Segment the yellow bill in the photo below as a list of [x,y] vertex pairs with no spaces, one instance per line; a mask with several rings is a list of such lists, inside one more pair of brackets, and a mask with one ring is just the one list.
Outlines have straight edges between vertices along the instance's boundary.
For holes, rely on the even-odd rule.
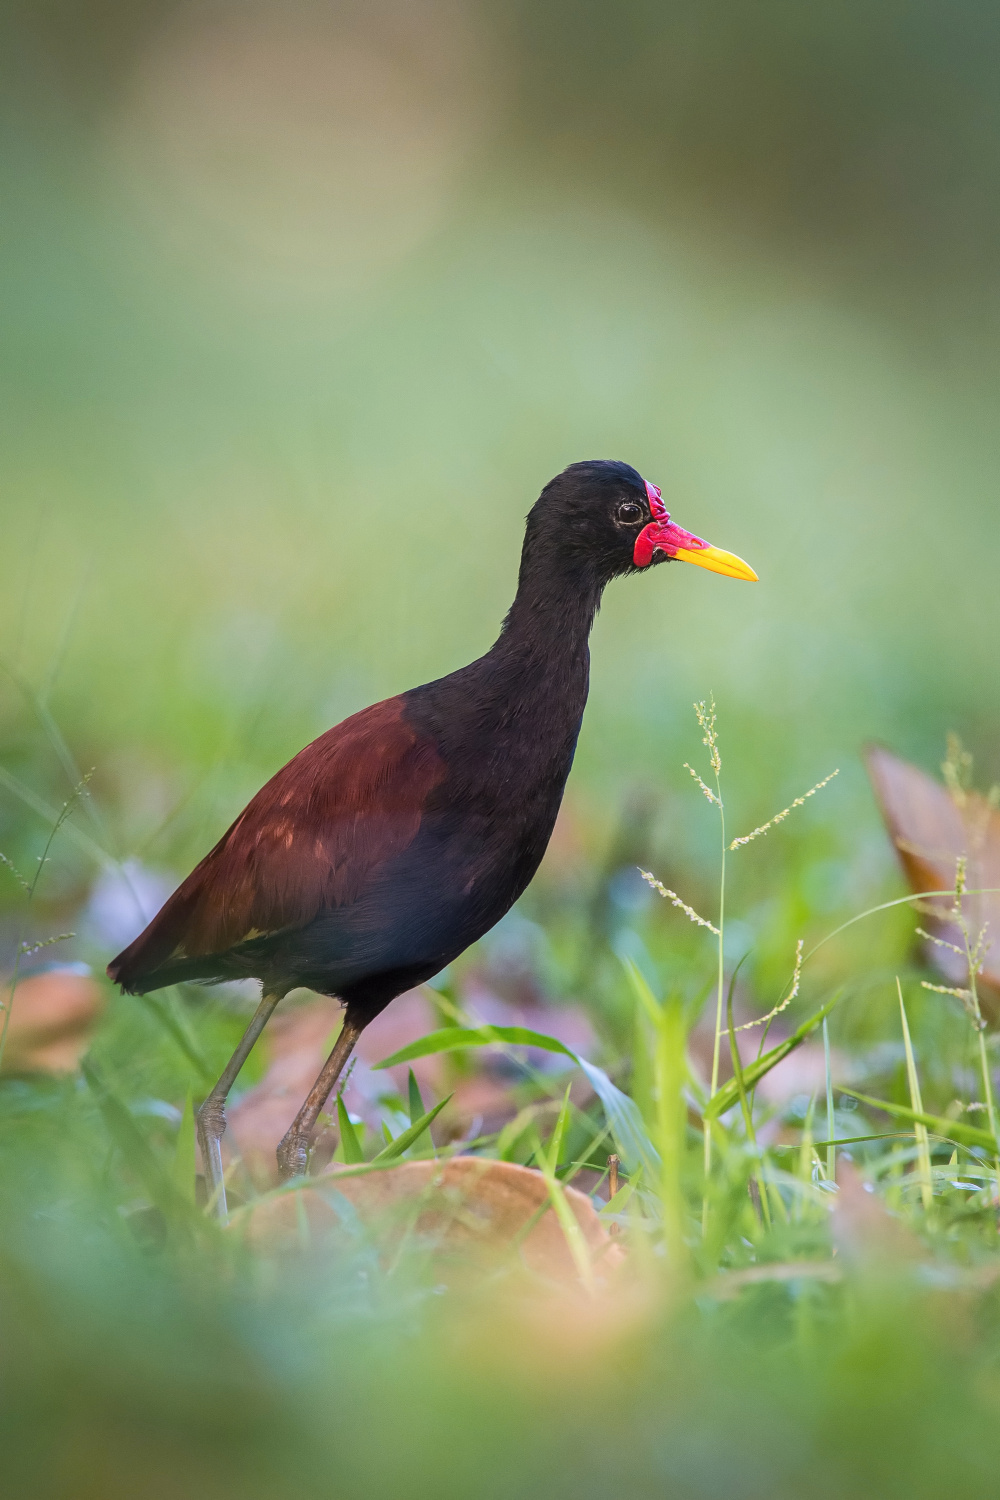
[[710,545],[704,544],[699,548],[680,547],[667,553],[678,560],[689,562],[725,576],[746,581],[758,581],[758,574],[742,559],[729,551]]

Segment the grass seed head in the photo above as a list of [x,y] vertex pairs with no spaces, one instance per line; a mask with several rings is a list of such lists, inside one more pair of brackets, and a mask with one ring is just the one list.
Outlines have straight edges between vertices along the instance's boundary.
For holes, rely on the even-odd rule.
[[650,872],[640,869],[640,874],[647,883],[665,899],[669,900],[671,904],[683,911],[690,921],[707,929],[717,936],[720,930],[710,922],[699,915],[691,906],[686,903],[674,892],[665,886]]
[[919,926],[915,928],[916,934],[939,947],[948,949],[960,956],[965,958],[965,950],[958,945],[936,936]]
[[960,1000],[974,1025],[977,1030],[984,1030],[987,1024],[979,1012],[973,992],[969,989],[941,985],[921,980],[922,987],[927,990],[938,993],[952,996]]
[[31,890],[31,885],[20,873],[9,858],[0,851],[0,863],[8,869],[20,885],[22,889],[26,894],[30,894]]
[[735,838],[728,846],[730,851],[742,846],[767,833],[769,829],[783,821],[796,808],[802,806],[807,799],[813,796],[827,785],[840,773],[838,768],[804,794],[798,797],[787,807],[773,817],[766,823],[756,828],[748,835]]
[[710,695],[708,706],[704,701],[693,704],[699,725],[703,731],[703,743],[708,749],[713,772],[718,777],[721,772],[721,756],[719,750],[716,723],[717,716],[714,695]]
[[967,887],[967,855],[961,853],[956,859],[955,892],[955,909],[957,913],[961,913],[961,903]]
[[778,1005],[765,1015],[735,1028],[736,1031],[748,1030],[765,1023],[769,1022],[786,1009],[799,993],[803,957],[804,941],[801,937],[797,942],[795,963],[791,986],[786,996],[780,1001]]
[[710,789],[697,772],[690,764],[685,762],[684,765],[703,793],[708,800],[715,805],[721,805],[719,797]]
[[957,806],[965,806],[971,786],[973,761],[972,754],[964,749],[960,737],[950,730],[947,735],[945,760],[941,764],[942,775],[949,792]]

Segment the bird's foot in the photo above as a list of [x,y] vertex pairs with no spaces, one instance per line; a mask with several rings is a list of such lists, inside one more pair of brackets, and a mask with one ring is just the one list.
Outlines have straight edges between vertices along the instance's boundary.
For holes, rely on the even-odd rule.
[[214,1206],[217,1217],[225,1224],[228,1220],[228,1213],[221,1153],[221,1139],[226,1127],[226,1121],[223,1101],[210,1095],[197,1111],[197,1130],[210,1201]]
[[306,1174],[309,1154],[309,1142],[307,1136],[295,1132],[294,1126],[282,1140],[277,1149],[277,1161],[281,1180],[286,1181]]

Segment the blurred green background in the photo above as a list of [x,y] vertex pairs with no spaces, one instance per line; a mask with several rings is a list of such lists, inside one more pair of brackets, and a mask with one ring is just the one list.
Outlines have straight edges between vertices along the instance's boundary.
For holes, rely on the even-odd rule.
[[[988,773],[998,771],[996,427],[1000,16],[987,4],[650,4],[417,4],[31,3],[3,8],[0,484],[6,581],[0,602],[1,652],[45,697],[113,823],[116,848],[181,873],[268,774],[315,733],[365,703],[461,665],[490,645],[513,591],[523,515],[549,476],[580,457],[624,457],[660,486],[681,523],[750,559],[762,581],[750,589],[680,567],[610,589],[595,635],[593,686],[569,806],[603,836],[629,788],[646,788],[665,810],[657,838],[668,850],[693,811],[680,763],[692,751],[690,700],[716,693],[738,815],[756,821],[839,763],[844,772],[820,816],[850,819],[852,844],[876,829],[856,752],[872,736],[933,765],[949,725],[962,731]],[[69,785],[16,688],[4,682],[0,705],[3,762],[52,801]],[[3,794],[0,842],[18,843],[26,814]]]
[[[975,752],[979,782],[1000,778],[997,377],[1000,372],[1000,11],[984,3],[637,0],[387,0],[383,3],[8,0],[0,6],[0,851],[29,874],[79,768],[96,770],[25,920],[18,885],[0,870],[0,966],[9,969],[20,937],[79,930],[56,954],[101,968],[116,945],[89,903],[98,869],[79,832],[169,882],[186,873],[266,777],[314,735],[364,704],[455,668],[489,648],[512,596],[524,515],[548,478],[581,457],[622,457],[660,486],[677,521],[751,561],[762,581],[750,588],[683,566],[612,586],[594,632],[592,694],[561,827],[522,912],[505,930],[541,997],[588,1006],[600,1057],[626,1086],[636,1028],[612,947],[630,947],[667,992],[702,994],[714,961],[703,932],[616,877],[642,859],[711,915],[717,826],[681,764],[702,755],[690,703],[716,695],[731,832],[749,830],[839,765],[842,775],[774,836],[731,861],[733,959],[756,945],[738,1001],[750,1015],[782,994],[796,943],[899,888],[858,752],[873,737],[933,769],[953,728]],[[746,1496],[995,1493],[997,1295],[952,1278],[952,1301],[881,1284],[756,1289],[739,1301],[665,1304],[621,1339],[573,1353],[573,1308],[551,1338],[503,1329],[476,1300],[464,1323],[407,1264],[383,1277],[368,1245],[306,1274],[234,1259],[221,1234],[199,1258],[180,1237],[159,1260],[135,1231],[150,1207],[91,1090],[75,1075],[3,1083],[0,1454],[12,1493],[57,1497],[389,1494]],[[968,1094],[970,1030],[958,1007],[920,990],[909,917],[861,926],[808,970],[798,1005],[811,1012],[845,976],[855,984],[833,1020],[834,1043],[899,1101],[906,1095],[893,975],[903,972],[926,1096],[939,1111]],[[137,1001],[110,998],[90,1057],[158,1161],[171,1161],[184,1092],[204,1088],[185,1054]],[[755,1241],[740,1144],[724,1263],[829,1252],[826,1227]],[[934,1230],[947,1273],[995,1253],[995,1213],[987,1198]],[[185,1001],[179,1012],[218,1068],[242,1025],[232,1009]]]

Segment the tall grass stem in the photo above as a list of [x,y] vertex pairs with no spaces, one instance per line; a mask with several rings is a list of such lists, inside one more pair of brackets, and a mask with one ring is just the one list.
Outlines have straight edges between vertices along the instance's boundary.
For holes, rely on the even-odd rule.
[[[914,1121],[914,1139],[916,1144],[921,1196],[925,1211],[929,1212],[933,1206],[933,1187],[927,1126],[919,1121]],[[896,981],[906,1059],[908,1083],[912,1109],[918,1113],[924,1113],[918,1075],[900,981],[897,975]]]
[[827,1018],[824,1018],[822,1026],[824,1053],[827,1117],[826,1177],[829,1182],[836,1182],[836,1157],[834,1113],[831,1060]]

